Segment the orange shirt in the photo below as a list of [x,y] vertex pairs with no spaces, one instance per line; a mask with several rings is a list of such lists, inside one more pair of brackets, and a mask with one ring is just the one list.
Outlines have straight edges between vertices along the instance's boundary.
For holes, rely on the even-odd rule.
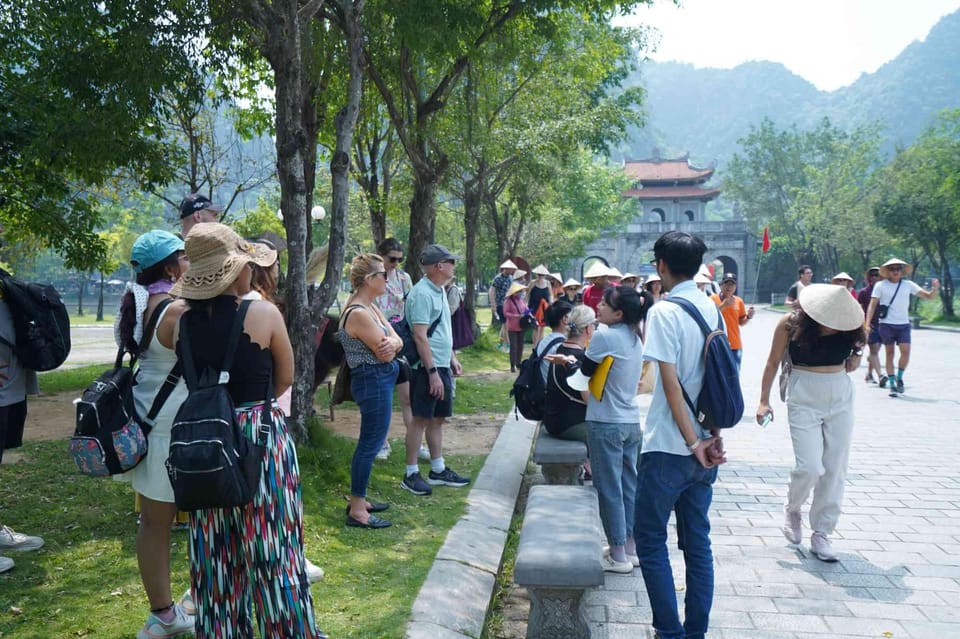
[[[740,320],[747,315],[744,303],[738,296],[733,295],[734,303],[721,309],[721,313],[725,321],[728,339],[731,349],[736,350],[742,349],[742,344],[740,330]],[[719,308],[721,303],[720,294],[714,294],[710,296]]]

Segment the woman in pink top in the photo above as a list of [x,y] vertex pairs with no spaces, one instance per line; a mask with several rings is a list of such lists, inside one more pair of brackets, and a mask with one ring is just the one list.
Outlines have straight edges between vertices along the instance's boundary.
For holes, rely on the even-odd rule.
[[506,321],[506,326],[508,334],[511,372],[516,372],[519,368],[522,361],[523,342],[525,331],[521,326],[520,321],[522,316],[530,313],[524,298],[525,286],[518,282],[514,282],[508,290],[503,306],[503,310]]

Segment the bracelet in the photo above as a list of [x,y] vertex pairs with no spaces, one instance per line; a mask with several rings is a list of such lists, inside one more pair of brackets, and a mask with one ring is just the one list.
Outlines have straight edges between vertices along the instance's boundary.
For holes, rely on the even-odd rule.
[[696,439],[694,443],[690,444],[687,445],[688,451],[693,452],[699,448],[702,442],[700,438]]

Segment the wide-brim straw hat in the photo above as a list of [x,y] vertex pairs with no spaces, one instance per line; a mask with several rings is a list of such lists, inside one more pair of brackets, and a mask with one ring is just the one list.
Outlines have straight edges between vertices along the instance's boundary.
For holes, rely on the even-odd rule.
[[218,223],[207,223],[195,225],[185,240],[185,250],[190,262],[189,268],[179,279],[170,291],[172,295],[189,299],[210,299],[219,295],[231,286],[247,263],[251,262],[263,267],[269,267],[277,261],[277,252],[263,244],[244,240],[229,227]]
[[508,259],[500,265],[498,269],[512,269],[516,270],[518,267],[512,260]]
[[888,267],[896,265],[901,265],[903,268],[903,275],[908,276],[912,273],[913,269],[912,265],[897,258],[892,258],[883,264],[880,268],[880,275],[885,278],[888,277],[889,272]]
[[548,269],[545,265],[541,264],[533,268],[531,272],[536,275],[542,275],[547,276],[551,274]]
[[505,296],[509,297],[518,293],[526,290],[526,286],[521,283],[517,282],[513,282],[507,292]]
[[838,280],[843,281],[855,282],[855,279],[845,272],[840,272],[832,277],[831,283],[837,283]]
[[648,284],[655,282],[662,282],[661,277],[656,273],[654,273],[649,276],[646,279],[644,283],[645,287]]
[[599,261],[593,263],[590,267],[584,274],[584,279],[593,279],[601,277],[607,277],[611,274],[608,266]]
[[831,284],[810,284],[802,289],[798,299],[800,307],[806,315],[823,326],[839,331],[850,331],[862,326],[864,322],[864,313],[861,306],[849,293],[845,288]]
[[579,288],[583,285],[578,281],[572,278],[567,279],[562,285],[563,289],[574,287]]
[[869,277],[871,273],[875,271],[879,274],[881,267],[879,266],[870,266],[864,273],[864,275],[865,279]]

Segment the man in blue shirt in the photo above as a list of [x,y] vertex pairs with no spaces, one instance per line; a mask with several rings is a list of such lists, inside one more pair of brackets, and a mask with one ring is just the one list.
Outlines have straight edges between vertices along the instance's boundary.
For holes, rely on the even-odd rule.
[[[658,365],[656,385],[644,428],[635,507],[634,534],[640,564],[653,614],[653,626],[661,639],[702,639],[707,631],[714,586],[713,564],[708,513],[712,499],[712,486],[717,477],[717,465],[725,461],[721,437],[704,431],[696,421],[683,396],[683,389],[692,398],[699,396],[705,371],[703,359],[704,336],[697,323],[678,304],[658,303],[651,308],[647,317],[644,359]],[[721,323],[716,306],[711,299],[700,292],[693,281],[706,251],[705,243],[698,237],[678,231],[669,231],[659,238],[653,247],[657,271],[670,297],[681,297],[692,302],[710,325]],[[676,591],[667,548],[667,524],[672,511],[676,513],[678,541],[686,562],[685,620],[681,624],[677,611]]]

